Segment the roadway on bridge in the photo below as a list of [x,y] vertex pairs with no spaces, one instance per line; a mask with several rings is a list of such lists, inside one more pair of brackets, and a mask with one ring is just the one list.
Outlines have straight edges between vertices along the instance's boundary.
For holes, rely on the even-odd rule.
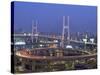
[[[61,41],[61,36],[58,36],[52,37],[52,35],[38,35],[33,37],[40,37],[49,38],[56,39],[60,39]],[[26,37],[24,36],[33,36],[30,34],[31,35],[25,34],[27,35],[23,34],[14,34],[14,38],[16,36]],[[80,43],[84,44],[84,41],[82,41],[70,39],[70,42]],[[86,44],[94,45],[98,45],[96,43],[86,42]],[[52,43],[54,43],[53,41]]]

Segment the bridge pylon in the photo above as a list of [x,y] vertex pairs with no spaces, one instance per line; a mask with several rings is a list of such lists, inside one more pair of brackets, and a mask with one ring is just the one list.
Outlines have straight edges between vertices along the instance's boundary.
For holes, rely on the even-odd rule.
[[35,37],[36,41],[36,43],[38,38],[34,36],[38,35],[37,34],[37,19],[35,22],[33,19],[32,24],[32,34],[31,39],[32,37],[32,44]]
[[63,17],[63,27],[61,40],[61,46],[63,49],[64,45],[64,43],[66,40],[69,45],[70,43],[70,38],[69,25],[69,16],[67,16],[67,24],[66,23],[66,17],[64,15]]

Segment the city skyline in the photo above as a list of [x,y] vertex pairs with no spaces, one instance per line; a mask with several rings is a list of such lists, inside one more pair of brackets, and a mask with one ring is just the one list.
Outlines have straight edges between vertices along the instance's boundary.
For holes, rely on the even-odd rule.
[[[56,4],[52,4],[38,3],[33,3],[35,4],[28,2],[29,3],[23,2],[15,2],[14,11],[14,30],[17,31],[22,29],[25,32],[31,32],[32,26],[32,20],[36,20],[38,21],[38,25],[37,25],[39,32],[57,33],[61,33],[62,31],[63,24],[62,19],[63,16],[69,16],[70,18],[69,22],[70,26],[70,32],[90,32],[95,34],[97,30],[97,11],[96,13],[97,8],[94,6],[87,6],[71,5],[65,5],[59,4],[61,5]],[[66,21],[67,23],[67,19],[66,17]]]
[[15,1],[11,3],[11,12],[12,10],[11,17],[11,49],[12,55],[11,72],[14,73],[25,73],[44,72],[65,71],[74,70],[93,69],[97,69],[97,7],[93,6],[70,5],[64,4],[56,4],[44,3],[18,2]]

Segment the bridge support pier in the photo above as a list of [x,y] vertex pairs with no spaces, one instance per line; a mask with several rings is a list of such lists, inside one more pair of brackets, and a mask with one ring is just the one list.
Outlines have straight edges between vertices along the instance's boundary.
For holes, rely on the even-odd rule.
[[75,66],[75,60],[73,60],[72,63],[72,67],[74,70]]
[[35,61],[32,61],[32,70],[34,73],[35,69]]
[[25,67],[26,61],[25,59],[22,59],[22,64],[21,62],[23,71],[25,71]]

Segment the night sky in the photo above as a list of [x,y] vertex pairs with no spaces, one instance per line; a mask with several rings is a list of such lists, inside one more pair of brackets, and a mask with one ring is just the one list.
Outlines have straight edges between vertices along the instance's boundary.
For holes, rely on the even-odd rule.
[[[96,29],[97,25],[97,7],[95,6],[85,6],[73,5],[53,4],[48,4],[42,3],[20,2],[14,2],[15,6],[14,4],[14,30],[17,31],[21,31],[19,30],[26,32],[31,32],[32,22],[32,20],[37,20],[38,22],[38,31],[41,32],[59,33],[63,32],[62,31],[62,25],[63,27],[62,20],[63,16],[69,16],[70,18],[70,32],[87,32],[96,33],[97,27]],[[66,21],[67,23],[67,19],[66,17]]]

